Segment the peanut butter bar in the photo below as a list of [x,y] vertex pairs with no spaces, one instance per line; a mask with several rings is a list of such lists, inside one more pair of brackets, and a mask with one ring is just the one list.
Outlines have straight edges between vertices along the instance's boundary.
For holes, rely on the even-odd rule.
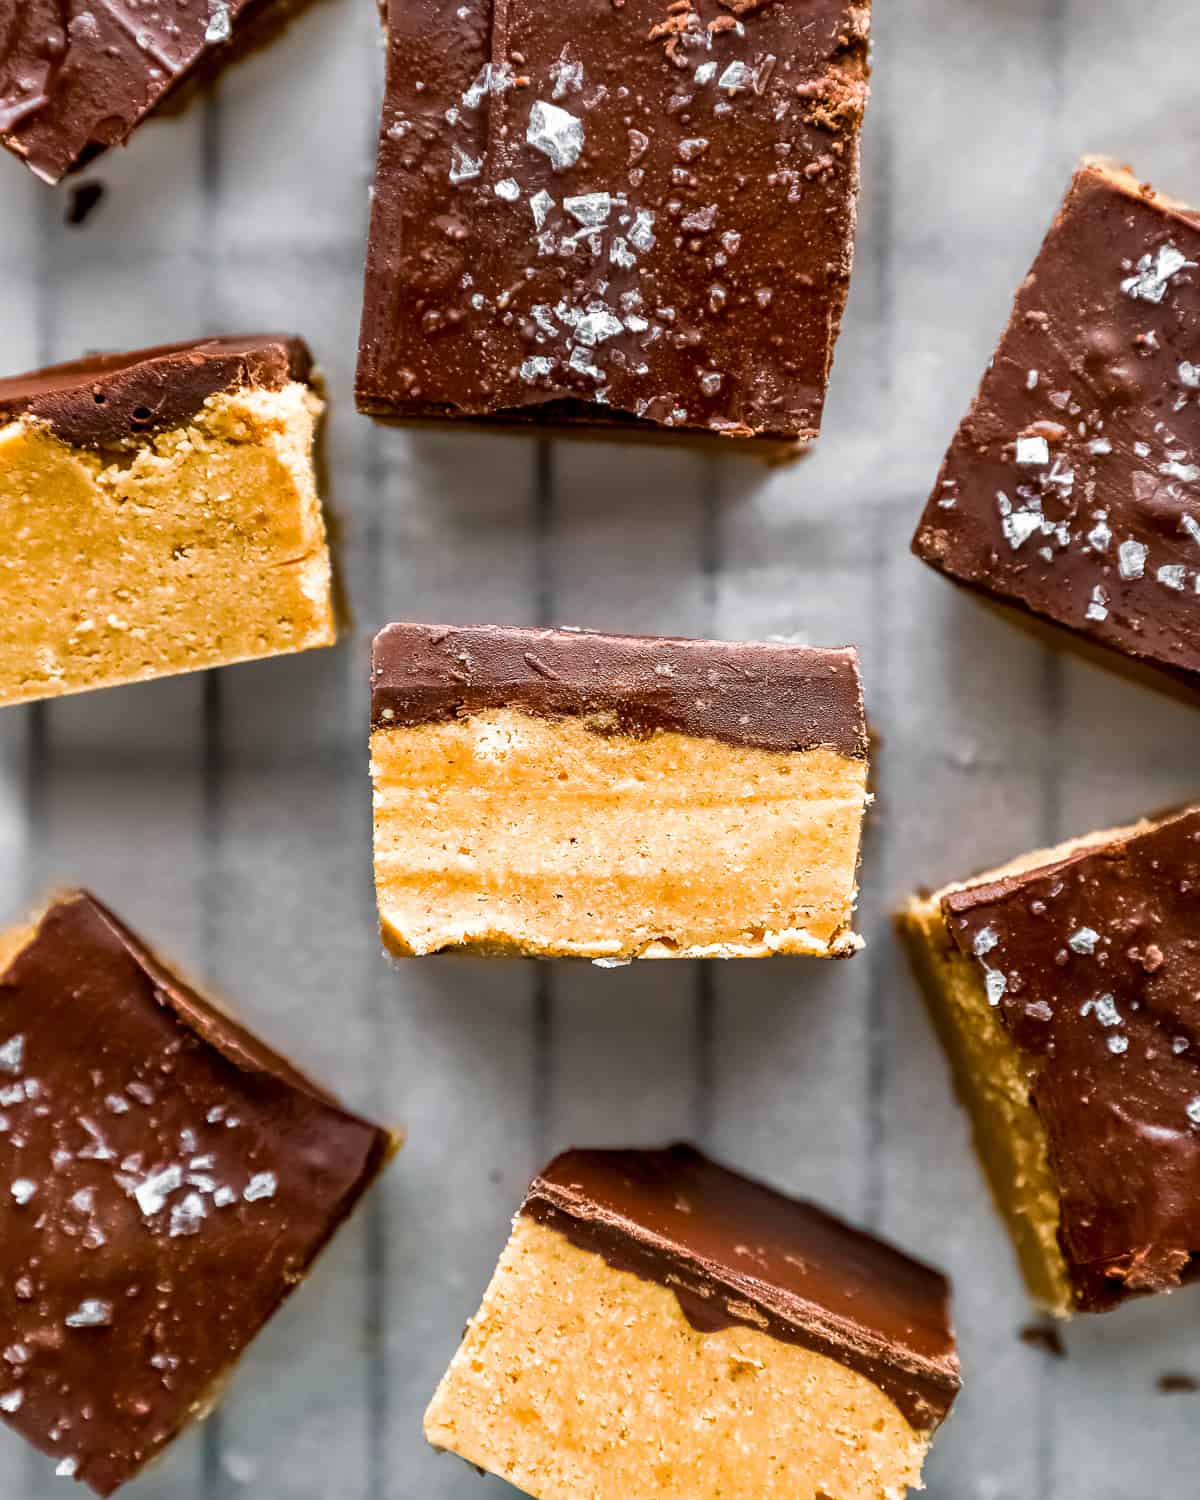
[[552,6],[525,0],[387,0],[389,59],[373,205],[357,392],[362,411],[390,420],[548,426],[592,436],[724,438],[761,457],[789,456],[817,435],[850,276],[859,174],[859,134],[867,97],[869,0],[623,0],[619,5],[566,0]]
[[187,84],[209,76],[230,57],[247,48],[294,10],[298,0],[73,0],[0,0],[0,141],[45,181],[52,184],[89,163],[111,146],[124,144],[145,118]]
[[313,466],[314,437],[322,409],[306,347],[292,337],[216,338],[120,355],[103,355],[0,381],[0,685],[0,706],[333,644],[336,635],[326,534]]
[[1059,1315],[1107,1310],[1138,1294],[1170,1291],[1195,1277],[1200,1261],[1200,939],[1200,808],[1170,817],[1080,838],[912,901],[900,917],[974,1128],[976,1144],[1035,1298]]
[[1082,165],[1013,309],[1011,320],[972,407],[955,438],[913,543],[916,555],[954,580],[1020,612],[1025,619],[1065,627],[1058,640],[1127,670],[1165,672],[1194,692],[1200,675],[1200,213],[1156,193],[1114,164],[1092,159]]
[[0,1417],[52,1460],[58,1471],[107,1496],[134,1477],[192,1421],[208,1414],[241,1353],[295,1288],[386,1162],[396,1144],[388,1134],[346,1111],[176,975],[94,898],[79,891],[58,897],[33,924],[0,935]]
[[867,798],[867,740],[856,654],[852,650],[607,635],[584,631],[396,624],[376,637],[372,681],[376,884],[384,941],[400,956],[455,948],[618,961],[639,957],[759,957],[777,953],[841,956],[862,945],[851,928],[862,820]]
[[656,1151],[571,1151],[556,1159],[532,1184],[485,1297],[425,1416],[429,1442],[505,1479],[538,1500],[654,1500],[899,1500],[919,1483],[924,1453],[960,1388],[958,1359],[948,1312],[948,1284],[940,1274],[822,1212],[720,1167],[688,1146]]

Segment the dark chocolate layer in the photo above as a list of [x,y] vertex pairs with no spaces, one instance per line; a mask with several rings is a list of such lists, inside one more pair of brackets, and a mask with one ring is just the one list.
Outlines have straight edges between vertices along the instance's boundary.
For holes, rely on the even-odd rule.
[[103,1496],[131,1478],[174,1437],[298,1282],[384,1163],[392,1147],[388,1134],[353,1116],[176,977],[93,898],[77,893],[59,898],[0,980],[0,1416]]
[[943,912],[958,949],[981,964],[1001,1021],[1029,1062],[1033,1104],[1045,1124],[1062,1201],[1059,1240],[1079,1308],[1103,1311],[1136,1293],[1170,1290],[1200,1269],[1200,825],[1198,808],[1043,869],[960,891],[943,899]]
[[823,1353],[872,1380],[892,1399],[915,1429],[930,1432],[944,1419],[959,1389],[959,1363],[948,1311],[949,1285],[942,1275],[816,1208],[720,1167],[690,1146],[676,1145],[664,1150],[571,1151],[557,1158],[532,1184],[520,1212],[562,1233],[574,1246],[601,1254],[610,1265],[670,1288],[691,1325],[706,1333],[737,1325],[764,1329],[772,1337]]
[[954,441],[913,543],[916,554],[956,580],[1074,631],[1088,641],[1200,682],[1200,417],[1200,217],[1162,199],[1115,167],[1089,162],[1081,168],[1014,307],[1013,315],[974,404]]
[[26,374],[0,379],[0,423],[25,415],[47,423],[61,440],[76,447],[117,447],[146,433],[185,425],[213,394],[244,388],[280,389],[291,381],[308,382],[312,369],[312,356],[303,341],[293,336],[222,336],[118,354],[100,354]]
[[858,136],[867,95],[869,0],[695,0],[689,7],[656,0],[567,0],[551,6],[532,0],[388,0],[389,62],[373,207],[357,389],[360,409],[379,416],[616,425],[785,441],[816,435],[850,275],[858,178]]
[[0,0],[0,140],[46,181],[54,184],[108,148],[125,142],[139,123],[185,82],[242,45],[246,30],[257,25],[266,11],[290,5],[288,0],[103,0]]
[[372,672],[372,714],[375,727],[410,727],[492,708],[513,707],[544,716],[586,716],[599,732],[617,732],[639,737],[665,730],[779,751],[796,751],[827,745],[848,756],[867,757],[867,737],[857,656],[853,649],[822,649],[764,642],[743,643],[612,635],[570,630],[392,624],[375,637]]

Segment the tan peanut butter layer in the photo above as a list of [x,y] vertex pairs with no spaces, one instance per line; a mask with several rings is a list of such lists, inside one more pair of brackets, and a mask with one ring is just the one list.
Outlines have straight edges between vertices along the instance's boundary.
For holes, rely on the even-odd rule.
[[212,340],[121,356],[105,356],[0,382],[0,526],[10,541],[0,558],[0,703],[14,703],[332,644],[335,638],[329,553],[312,460],[323,404],[309,381],[310,358],[298,340]]
[[630,1494],[686,1499],[899,1500],[918,1484],[926,1447],[958,1390],[958,1369],[942,1277],[830,1217],[718,1167],[687,1147],[662,1151],[568,1152],[534,1182],[481,1306],[425,1417],[428,1440],[506,1478],[539,1500],[562,1500],[585,1492],[599,1500],[625,1500]]

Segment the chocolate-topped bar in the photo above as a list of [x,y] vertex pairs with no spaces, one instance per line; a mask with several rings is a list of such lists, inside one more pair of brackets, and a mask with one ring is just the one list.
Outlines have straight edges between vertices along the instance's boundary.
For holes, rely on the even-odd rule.
[[258,1331],[296,1287],[395,1148],[388,1133],[349,1113],[175,974],[94,898],[79,891],[58,897],[35,923],[0,938],[0,1418],[58,1464],[56,1470],[106,1496],[139,1473],[189,1422],[211,1410],[226,1376]]
[[54,184],[110,147],[125,143],[138,125],[184,83],[209,74],[229,56],[260,36],[266,23],[295,9],[295,0],[121,0],[0,0],[0,141],[46,182]]
[[312,456],[323,403],[307,346],[291,335],[215,338],[81,360],[0,381],[0,527],[7,541],[0,558],[0,705],[332,644],[336,637],[330,560]]
[[953,579],[1037,618],[1067,627],[1076,643],[1171,673],[1195,689],[1200,680],[1200,214],[1156,193],[1110,162],[1084,162],[1013,309],[1011,320],[972,407],[954,441],[913,543],[916,554]]
[[861,828],[867,797],[867,739],[856,653],[791,645],[616,636],[587,631],[396,624],[376,637],[372,673],[376,885],[384,940],[399,955],[423,954],[454,948],[619,960],[637,957],[758,957],[778,952],[841,956],[862,945],[851,929]]
[[996,1196],[1010,1224],[1032,1292],[1060,1315],[1109,1309],[1135,1295],[1172,1290],[1195,1277],[1200,1261],[1200,922],[1200,807],[1167,818],[1080,839],[914,901],[902,918],[974,1124],[977,1143]]
[[850,275],[858,184],[859,132],[867,96],[869,0],[624,0],[623,4],[388,0],[388,74],[376,175],[357,389],[359,408],[380,418],[546,425],[626,436],[676,434],[753,440],[750,451],[784,454],[816,436]]
[[531,1185],[493,1279],[425,1418],[427,1439],[543,1500],[562,1500],[585,1491],[597,1500],[626,1500],[629,1495],[758,1500],[799,1496],[900,1497],[919,1484],[923,1455],[959,1389],[959,1365],[948,1310],[948,1284],[941,1275],[807,1203],[796,1201],[714,1163],[693,1148],[679,1145],[663,1150],[571,1151],[557,1158]]

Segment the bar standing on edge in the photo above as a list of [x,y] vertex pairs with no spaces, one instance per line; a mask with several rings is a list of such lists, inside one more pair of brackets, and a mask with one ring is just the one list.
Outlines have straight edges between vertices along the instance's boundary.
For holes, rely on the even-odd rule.
[[395,624],[375,639],[372,678],[376,883],[383,939],[400,956],[457,948],[621,962],[635,958],[760,957],[781,953],[842,957],[862,947],[851,926],[868,775],[866,727],[856,652],[772,643],[740,643],[607,635],[585,631]]

